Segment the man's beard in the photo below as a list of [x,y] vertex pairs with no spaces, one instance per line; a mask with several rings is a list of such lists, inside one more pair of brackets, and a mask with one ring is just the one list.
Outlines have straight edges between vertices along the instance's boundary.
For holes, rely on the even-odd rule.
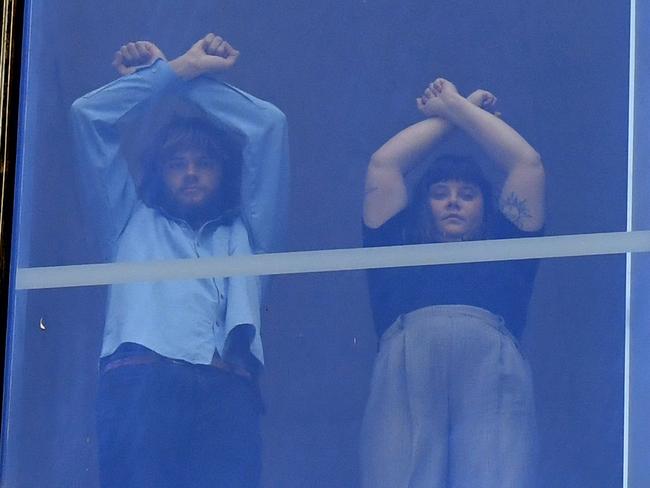
[[166,193],[163,200],[163,208],[172,216],[186,221],[191,224],[202,223],[217,218],[223,211],[220,200],[216,194],[212,196],[201,203],[197,204],[187,204],[180,201],[167,193]]

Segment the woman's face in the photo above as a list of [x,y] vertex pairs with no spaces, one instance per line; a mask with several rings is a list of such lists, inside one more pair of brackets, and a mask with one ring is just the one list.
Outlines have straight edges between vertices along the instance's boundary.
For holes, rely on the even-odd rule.
[[439,242],[448,242],[477,239],[481,234],[484,218],[484,201],[482,192],[478,186],[472,183],[454,180],[435,182],[430,186],[428,200],[432,215],[436,238]]

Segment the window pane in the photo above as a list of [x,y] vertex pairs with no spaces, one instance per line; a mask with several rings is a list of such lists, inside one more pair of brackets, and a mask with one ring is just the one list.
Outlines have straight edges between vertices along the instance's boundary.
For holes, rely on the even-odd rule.
[[[359,478],[358,450],[361,424],[372,381],[373,362],[378,361],[377,340],[364,272],[343,272],[275,277],[267,292],[262,315],[265,362],[261,393],[267,410],[262,420],[264,486],[357,486]],[[608,488],[622,484],[625,269],[624,256],[544,260],[540,265],[528,310],[527,326],[520,331],[520,350],[532,369],[539,442],[539,479],[542,485],[563,487],[586,486]],[[97,417],[105,421],[106,396],[98,386],[98,358],[102,344],[102,330],[106,315],[103,287],[19,292],[12,345],[11,386],[8,405],[7,446],[4,476],[10,486],[98,486],[98,457]],[[125,364],[101,373],[104,382],[118,371],[137,371],[148,366]],[[142,409],[131,409],[140,424],[148,423]],[[473,355],[463,354],[462,365],[471,364]],[[116,390],[126,393],[128,384]],[[508,380],[502,387],[512,388]]]
[[[642,486],[650,482],[650,469],[644,455],[647,449],[650,432],[650,424],[644,412],[650,407],[648,365],[648,349],[650,345],[650,338],[648,301],[650,260],[647,254],[636,254],[631,256],[629,330],[630,328],[629,443],[629,486]],[[636,2],[636,46],[635,109],[634,154],[633,193],[632,206],[632,229],[637,230],[646,230],[650,228],[649,204],[647,186],[650,175],[650,143],[648,137],[650,125],[650,44],[648,40],[650,32],[650,6],[644,2]]]
[[[226,451],[253,453],[261,448],[262,485],[283,487],[359,486],[364,462],[359,462],[360,430],[377,357],[378,332],[388,329],[398,316],[429,305],[428,296],[437,292],[435,304],[480,306],[504,318],[533,370],[541,486],[609,488],[622,485],[626,263],[623,256],[548,259],[520,274],[490,262],[463,268],[440,267],[437,281],[425,275],[422,288],[390,275],[406,292],[377,314],[385,297],[368,290],[364,271],[302,274],[295,272],[258,283],[254,277],[167,276],[164,280],[122,283],[142,262],[154,262],[153,273],[176,266],[179,258],[233,258],[216,264],[243,268],[255,263],[252,254],[626,230],[629,2],[580,2],[549,9],[545,2],[498,2],[487,12],[466,1],[441,5],[384,2],[42,2],[33,5],[26,30],[19,168],[20,200],[16,202],[16,266],[18,269],[88,263],[129,263],[114,276],[110,268],[93,269],[109,286],[20,290],[12,302],[3,477],[8,486],[100,486],[100,465],[109,479],[118,480],[99,435],[215,417],[156,409],[163,421],[141,413],[160,403],[146,398],[184,399],[196,407],[199,393],[176,390],[145,398],[128,416],[104,399],[121,400],[125,387],[142,384],[124,370],[159,375],[159,365],[227,374],[228,388],[241,388],[263,360],[262,448],[255,442],[260,403],[254,386],[232,412],[253,411],[233,445],[244,439],[255,445]],[[453,100],[427,114],[438,118],[446,138],[405,157],[415,146],[399,139],[376,151],[401,130],[432,119],[418,111],[415,99],[439,75],[453,82],[464,97],[481,87],[497,95],[454,108],[453,88],[442,82],[424,98]],[[362,228],[365,181],[370,160],[393,173],[378,200],[380,232]],[[429,162],[449,153],[452,167],[426,183],[409,205],[391,185],[415,194]],[[181,55],[215,28],[234,48],[208,38],[194,49],[219,77],[206,74]],[[178,454],[213,452],[181,427]],[[278,265],[279,273],[320,260],[293,255]],[[148,40],[164,51],[171,64],[150,44],[126,47],[116,56],[119,75],[110,60],[129,41]],[[542,189],[537,152],[544,163],[546,188]],[[107,391],[101,377],[122,378]],[[512,309],[510,297],[523,295]]]
[[[80,107],[81,115],[70,121],[70,107],[77,98],[119,77],[111,65],[112,54],[129,40],[154,40],[170,59],[176,58],[207,32],[216,29],[243,53],[236,66],[224,76],[227,81],[277,106],[287,117],[291,150],[291,181],[264,179],[272,188],[262,200],[264,234],[270,232],[267,214],[274,214],[275,227],[280,227],[283,197],[289,196],[288,228],[284,241],[266,245],[265,236],[256,237],[261,250],[301,250],[360,246],[364,177],[370,156],[396,132],[424,118],[415,107],[415,99],[436,76],[447,76],[465,96],[478,87],[493,91],[498,98],[496,111],[540,153],[546,167],[547,209],[546,234],[585,233],[625,229],[628,65],[628,3],[591,5],[587,15],[578,3],[552,10],[533,2],[523,6],[501,1],[487,16],[468,16],[471,5],[457,2],[445,7],[390,6],[381,2],[339,2],[292,8],[290,14],[278,6],[220,5],[201,1],[154,8],[147,2],[108,5],[88,3],[82,10],[75,4],[43,2],[33,6],[25,53],[30,61],[25,72],[22,195],[31,205],[21,207],[21,266],[61,265],[113,260],[104,239],[121,230],[129,213],[123,202],[134,202],[128,172],[97,175],[97,166],[114,156],[124,155],[135,183],[141,182],[145,155],[155,132],[167,119],[162,116],[142,119],[137,109],[119,122],[115,141],[110,139],[111,116],[119,116],[125,105],[114,105],[118,115],[95,106],[125,99],[118,94],[102,92]],[[495,181],[495,194],[502,179],[485,153],[471,138],[458,131],[430,154],[450,153],[475,156]],[[226,124],[238,125],[220,104],[222,99],[199,94],[194,100]],[[230,97],[249,111],[244,119],[260,122],[257,106],[231,92]],[[273,145],[261,145],[277,164],[282,152]],[[145,89],[131,102],[138,106],[153,95]],[[96,133],[82,123],[89,117],[103,129]],[[158,109],[176,110],[170,103],[152,103]],[[603,75],[602,59],[608,59],[607,76]],[[176,29],[176,19],[183,19],[184,29]],[[75,150],[74,125],[79,129]],[[284,169],[267,169],[276,176]],[[153,258],[149,252],[138,259]]]

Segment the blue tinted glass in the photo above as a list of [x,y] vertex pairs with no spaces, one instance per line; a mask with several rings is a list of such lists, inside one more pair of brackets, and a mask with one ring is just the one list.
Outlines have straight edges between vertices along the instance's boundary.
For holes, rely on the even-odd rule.
[[[636,254],[631,257],[629,330],[630,338],[629,452],[629,486],[642,486],[650,481],[650,470],[644,456],[650,427],[647,417],[642,414],[650,405],[650,377],[648,373],[648,357],[647,350],[650,343],[648,298],[649,287],[648,272],[650,262],[647,254]],[[649,175],[650,143],[647,136],[650,123],[650,47],[647,41],[650,31],[650,6],[642,2],[638,2],[636,12],[636,39],[634,109],[633,168],[632,183],[633,187],[631,200],[632,214],[631,222],[633,230],[646,230],[650,228],[647,185]]]
[[[395,325],[383,334],[378,355],[376,325],[368,299],[364,271],[274,277],[264,301],[262,316],[265,362],[265,371],[261,379],[261,394],[266,410],[262,418],[263,486],[357,486],[360,477],[359,446],[368,437],[361,428],[369,395],[377,394],[375,363],[383,361],[382,353],[398,344]],[[503,401],[516,394],[518,381],[534,384],[534,405],[528,412],[538,424],[525,439],[537,449],[538,479],[548,486],[621,486],[623,454],[623,415],[625,267],[624,256],[545,260],[540,263],[524,329],[517,334],[490,320],[466,339],[482,330],[501,338],[497,360],[518,364],[508,373]],[[170,368],[177,385],[183,385],[185,363],[149,364],[141,349],[122,349],[119,356],[99,361],[106,312],[103,288],[78,288],[18,292],[17,299],[21,308],[14,325],[11,387],[7,413],[4,475],[8,483],[39,487],[53,482],[64,485],[98,486],[100,465],[117,479],[120,469],[102,457],[103,438],[123,422],[131,422],[130,442],[136,444],[143,434],[141,428],[151,429],[147,402],[140,404],[132,391],[168,401],[176,396],[155,397],[145,380],[154,367]],[[465,317],[474,317],[476,307],[464,307],[471,310],[456,316],[455,343],[442,348],[454,352],[456,368],[463,372],[484,352],[477,352],[475,341],[461,340]],[[420,368],[393,366],[397,374],[412,371],[419,376],[431,367],[444,367],[446,355],[431,355]],[[180,413],[168,405],[170,416],[183,426],[187,420],[206,422],[197,412]],[[394,394],[384,392],[395,416],[402,412]],[[183,391],[190,403],[202,401],[198,390]],[[193,450],[196,443],[186,437],[179,440],[184,450]],[[458,402],[450,415],[461,417],[466,409]],[[375,447],[390,449],[395,444],[376,440]],[[447,395],[432,383],[431,395]],[[135,452],[122,459],[143,461]],[[425,334],[410,345],[427,344]],[[129,408],[115,406],[114,401],[128,401]],[[411,313],[402,320],[408,333]],[[607,280],[597,279],[594,270],[607,275]],[[487,395],[476,407],[490,404]],[[445,450],[445,442],[438,438],[437,447]],[[373,438],[387,434],[381,428]],[[458,383],[464,375],[454,375]]]
[[[566,5],[553,9],[539,2],[497,2],[484,12],[471,2],[395,4],[383,1],[278,2],[92,2],[79,5],[46,2],[30,5],[25,37],[15,258],[17,286],[12,299],[4,426],[3,478],[7,486],[191,486],[374,487],[407,484],[457,483],[482,471],[486,487],[502,472],[535,478],[541,486],[622,486],[625,351],[626,271],[624,255],[493,262],[518,255],[517,242],[496,248],[484,240],[625,231],[627,207],[629,2]],[[417,311],[440,307],[457,327],[439,338],[411,333],[410,365],[391,362],[393,346],[427,321]],[[419,391],[423,417],[440,423],[415,435],[401,423]],[[412,436],[424,439],[416,449],[444,454],[437,464],[411,460]],[[389,267],[424,254],[444,264],[432,267]],[[485,376],[464,374],[486,356],[510,369],[478,368]],[[479,440],[509,435],[505,454]],[[283,254],[283,252],[358,249],[357,254]],[[487,411],[512,413],[520,422],[497,428],[503,416],[490,417]],[[369,248],[437,243],[427,250]],[[495,341],[490,349],[476,339],[486,333]],[[401,389],[420,381],[413,397]],[[453,386],[433,385],[436,375]],[[473,391],[448,399],[463,387]],[[489,407],[509,402],[509,410]]]

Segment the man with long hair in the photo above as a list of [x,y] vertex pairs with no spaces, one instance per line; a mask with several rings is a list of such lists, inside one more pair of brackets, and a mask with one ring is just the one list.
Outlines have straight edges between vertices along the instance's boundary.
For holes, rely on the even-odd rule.
[[[272,105],[215,79],[214,75],[230,70],[235,64],[240,53],[220,37],[208,33],[181,56],[169,62],[157,45],[144,41],[125,44],[116,52],[113,64],[122,77],[78,99],[71,107],[84,189],[93,208],[96,227],[111,261],[147,261],[243,255],[276,250],[286,202],[287,168],[287,137],[285,115]],[[259,419],[262,410],[257,381],[263,358],[260,337],[260,283],[256,276],[236,276],[178,281],[114,284],[109,289],[101,357],[97,404],[100,475],[102,487],[258,487],[261,455]],[[165,103],[173,95],[199,108],[195,114],[171,117],[157,132],[143,158],[140,185],[136,184],[125,158],[119,129],[124,125],[144,136],[151,128],[146,125],[133,126],[133,114]]]

